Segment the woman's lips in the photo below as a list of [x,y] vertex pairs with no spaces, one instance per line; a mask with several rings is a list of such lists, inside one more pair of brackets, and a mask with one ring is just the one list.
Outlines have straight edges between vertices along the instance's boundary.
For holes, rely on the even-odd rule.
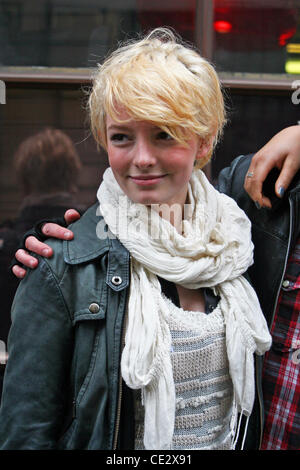
[[130,179],[133,181],[138,185],[144,186],[151,185],[155,184],[161,181],[166,175],[144,175],[140,176],[130,176]]

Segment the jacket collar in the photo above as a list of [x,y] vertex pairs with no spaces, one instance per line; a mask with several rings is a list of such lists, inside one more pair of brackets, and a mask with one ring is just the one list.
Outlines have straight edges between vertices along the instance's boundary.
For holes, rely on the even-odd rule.
[[117,238],[113,237],[108,228],[102,216],[100,215],[99,204],[97,203],[86,211],[80,220],[70,226],[74,234],[73,240],[63,242],[63,247],[64,259],[67,264],[76,265],[94,260],[108,253],[107,259],[106,282],[114,291],[121,291],[129,286],[130,278],[130,255],[128,251]]
[[63,242],[64,261],[69,264],[74,265],[93,260],[101,256],[110,249],[111,245],[109,237],[104,234],[107,227],[102,216],[100,215],[99,206],[97,202],[87,210],[79,220],[72,224],[68,227],[74,232],[74,237],[72,240]]

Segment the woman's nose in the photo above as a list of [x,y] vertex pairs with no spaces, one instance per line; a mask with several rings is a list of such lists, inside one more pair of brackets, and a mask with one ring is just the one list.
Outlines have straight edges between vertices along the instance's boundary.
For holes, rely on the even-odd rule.
[[147,142],[147,140],[143,138],[139,138],[141,139],[137,139],[134,151],[134,156],[133,163],[140,168],[145,168],[151,166],[153,166],[156,162],[155,150],[153,146],[150,142]]

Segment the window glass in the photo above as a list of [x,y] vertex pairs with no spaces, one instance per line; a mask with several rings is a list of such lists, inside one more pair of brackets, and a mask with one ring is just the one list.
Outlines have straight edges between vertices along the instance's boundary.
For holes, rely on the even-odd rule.
[[290,74],[300,73],[300,0],[214,0],[214,10],[211,40],[213,52],[213,59],[219,71],[267,74]]
[[232,74],[240,73],[271,74],[293,74],[300,73],[300,0],[163,0],[74,0],[0,0],[0,66],[4,66],[78,68],[94,67],[121,40],[135,36],[137,32],[147,30],[159,26],[169,26],[174,28],[184,39],[197,44],[205,55],[215,63],[219,71]]
[[0,0],[0,66],[37,66],[60,67],[93,67],[121,40],[132,37],[141,30],[147,30],[155,26],[167,25],[175,28],[187,40],[194,41],[196,0],[134,0]]

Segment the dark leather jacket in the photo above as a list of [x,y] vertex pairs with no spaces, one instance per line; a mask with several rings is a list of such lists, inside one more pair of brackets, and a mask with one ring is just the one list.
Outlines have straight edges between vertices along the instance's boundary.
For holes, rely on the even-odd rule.
[[[46,194],[37,195],[33,198],[29,196],[25,198],[21,207],[15,220],[6,221],[0,225],[0,280],[1,304],[0,327],[0,340],[6,349],[8,335],[11,323],[10,311],[15,293],[19,284],[19,280],[14,276],[11,270],[11,263],[15,253],[21,246],[21,242],[25,232],[29,230],[35,223],[43,218],[48,219],[62,217],[67,209],[71,207],[79,209],[84,209],[76,203],[71,194],[67,193],[53,193],[52,195]],[[5,365],[0,362],[0,398],[2,393],[2,385]]]
[[278,171],[272,171],[264,184],[263,191],[271,200],[273,209],[257,209],[254,203],[243,188],[243,182],[251,161],[252,155],[242,156],[236,158],[229,167],[224,169],[220,174],[218,184],[218,190],[232,197],[245,212],[251,221],[252,225],[252,238],[254,245],[254,263],[248,271],[252,284],[256,291],[269,326],[271,328],[274,317],[275,309],[285,270],[290,249],[294,244],[300,231],[300,171],[292,182],[289,189],[281,201],[274,193],[274,185],[278,175]]
[[[230,167],[224,169],[220,174],[218,182],[218,189],[232,197],[245,212],[251,221],[252,225],[252,239],[254,243],[254,264],[249,268],[248,273],[251,282],[259,298],[261,306],[270,330],[274,321],[275,309],[283,280],[289,253],[295,242],[300,232],[300,172],[297,173],[283,199],[279,199],[274,192],[274,185],[279,173],[276,169],[271,172],[263,186],[263,191],[271,200],[273,209],[257,209],[254,203],[243,188],[244,179],[253,155],[241,156],[234,160]],[[260,418],[258,420],[256,408],[251,418],[249,432],[255,440],[259,439],[255,446],[260,446],[263,424],[263,404],[261,400],[261,375],[262,361],[257,360],[256,376],[258,393],[257,398],[260,403]]]
[[[117,239],[98,239],[97,234],[104,232],[98,229],[104,220],[96,214],[98,203],[85,213],[80,220],[71,226],[75,236],[72,241],[49,240],[55,255],[50,259],[39,258],[38,269],[29,272],[19,286],[12,308],[12,323],[8,344],[9,358],[5,374],[2,402],[0,412],[0,449],[134,449],[134,421],[133,394],[121,379],[120,362],[124,331],[123,327],[129,286],[130,257],[128,252]],[[171,283],[161,280],[163,292],[178,305],[179,301],[175,286]],[[218,300],[208,288],[205,295],[207,313],[214,309]]]
[[[124,330],[123,326],[129,287],[130,256],[128,252],[117,239],[98,239],[96,232],[97,223],[101,223],[101,217],[96,216],[97,204],[88,210],[79,221],[70,226],[74,233],[74,241],[49,240],[55,255],[50,259],[39,258],[39,268],[30,272],[20,284],[12,309],[12,325],[8,345],[9,359],[5,376],[3,397],[0,413],[0,449],[107,449],[122,448],[133,449],[134,426],[132,393],[122,381],[120,374],[120,360]],[[220,189],[237,198],[242,192],[241,203],[249,204],[253,213],[257,210],[242,189],[242,180],[250,161],[248,157],[241,157],[221,174]],[[283,213],[277,226],[271,215],[273,211],[260,212],[258,216],[269,217],[275,225],[269,236],[277,243],[274,253],[265,248],[268,253],[263,262],[270,256],[276,255],[281,243],[285,249],[284,260],[287,254],[289,236],[284,234],[282,222],[286,218]],[[253,419],[254,424],[249,427],[249,439],[259,440],[262,419]],[[266,268],[259,279],[266,284]],[[257,232],[270,229],[262,224]],[[271,277],[267,284],[273,294]],[[283,275],[279,274],[278,289]],[[257,448],[253,443],[245,448]],[[282,229],[282,236],[277,235]],[[272,269],[272,262],[267,265]],[[286,203],[285,199],[279,203]]]
[[117,240],[97,239],[96,227],[101,218],[96,215],[96,206],[92,206],[72,228],[75,240],[68,242],[49,240],[55,255],[50,259],[39,258],[38,269],[29,272],[18,288],[12,309],[12,324],[8,341],[9,358],[5,374],[0,415],[0,449],[111,449],[115,447],[118,433],[120,377],[119,370],[124,316],[129,282],[129,253]]

